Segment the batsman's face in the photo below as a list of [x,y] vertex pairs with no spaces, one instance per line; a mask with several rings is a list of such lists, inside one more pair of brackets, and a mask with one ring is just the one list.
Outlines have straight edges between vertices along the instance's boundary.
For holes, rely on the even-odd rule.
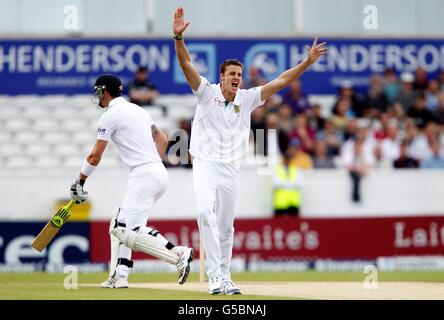
[[104,104],[105,91],[105,87],[103,86],[95,86],[94,91],[94,93],[91,98],[93,104],[99,107],[103,108],[107,107]]
[[242,78],[242,69],[240,66],[234,65],[228,65],[226,68],[224,73],[220,75],[222,87],[229,93],[235,95],[241,84]]

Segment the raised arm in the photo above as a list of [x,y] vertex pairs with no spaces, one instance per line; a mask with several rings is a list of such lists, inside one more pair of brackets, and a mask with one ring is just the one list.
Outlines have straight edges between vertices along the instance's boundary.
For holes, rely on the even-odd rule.
[[177,58],[180,66],[190,87],[195,91],[198,89],[201,81],[200,75],[194,65],[192,64],[190,55],[186,46],[182,35],[183,33],[190,23],[191,22],[185,22],[184,17],[184,11],[182,7],[180,7],[174,12],[173,28],[175,49]]
[[306,58],[301,63],[294,67],[285,71],[277,78],[269,82],[262,87],[261,94],[261,99],[265,100],[278,92],[290,84],[294,80],[300,77],[307,69],[311,65],[317,61],[319,57],[328,53],[326,43],[317,44],[318,36],[316,35],[313,43],[311,48],[307,45],[306,47],[308,54]]

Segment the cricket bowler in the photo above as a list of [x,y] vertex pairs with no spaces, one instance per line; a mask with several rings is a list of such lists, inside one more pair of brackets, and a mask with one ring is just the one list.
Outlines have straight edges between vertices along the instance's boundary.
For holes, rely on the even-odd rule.
[[316,36],[311,47],[307,46],[307,57],[298,65],[284,72],[280,76],[264,85],[247,90],[240,89],[243,73],[243,64],[237,60],[226,60],[220,67],[220,83],[212,84],[199,74],[191,59],[182,35],[190,23],[185,21],[183,8],[179,7],[174,13],[173,28],[175,49],[178,61],[187,81],[197,98],[197,105],[192,126],[190,152],[193,158],[193,184],[198,214],[197,221],[206,256],[206,269],[209,282],[209,294],[242,294],[240,290],[231,279],[230,270],[234,230],[234,214],[241,160],[247,148],[250,129],[252,111],[264,104],[265,100],[287,86],[294,80],[301,76],[309,66],[316,62],[320,56],[327,54],[326,42],[317,45],[318,37]]

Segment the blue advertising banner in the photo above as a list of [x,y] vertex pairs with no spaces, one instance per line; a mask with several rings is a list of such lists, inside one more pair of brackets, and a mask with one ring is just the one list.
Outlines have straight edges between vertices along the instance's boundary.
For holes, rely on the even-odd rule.
[[63,226],[63,227],[45,250],[41,252],[39,252],[30,246],[35,237],[41,230],[45,226],[46,222],[42,223],[34,222],[0,222],[0,264],[9,265],[34,264],[39,264],[43,265],[48,263],[58,265],[74,263],[88,263],[90,260],[90,246],[89,242],[90,230],[89,223],[77,222],[70,222]]
[[[172,39],[141,39],[81,39],[59,40],[0,40],[0,94],[66,94],[89,93],[96,77],[103,73],[113,73],[121,77],[125,83],[131,80],[138,65],[146,65],[161,93],[176,94],[191,93],[177,63]],[[397,72],[414,71],[420,64],[434,77],[444,66],[444,39],[323,39],[319,41],[327,41],[330,53],[312,66],[303,77],[303,89],[308,94],[331,94],[336,92],[338,86],[344,80],[352,80],[358,90],[367,87],[369,74],[383,72],[386,67],[394,68]],[[305,56],[305,45],[311,44],[312,39],[275,39],[239,39],[187,39],[187,44],[194,63],[201,74],[213,82],[218,81],[219,65],[226,58],[236,58],[242,61],[246,68],[244,77],[248,78],[248,69],[253,66],[258,67],[265,78],[271,80],[287,69],[299,63]]]

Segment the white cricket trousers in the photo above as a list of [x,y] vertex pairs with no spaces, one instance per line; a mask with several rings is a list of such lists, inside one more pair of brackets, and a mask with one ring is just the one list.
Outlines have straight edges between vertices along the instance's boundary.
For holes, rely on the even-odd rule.
[[[162,162],[153,162],[130,170],[125,196],[117,218],[117,222],[126,224],[126,228],[133,229],[138,228],[138,232],[147,232],[151,229],[146,226],[148,220],[149,212],[153,205],[165,192],[167,188],[169,180],[167,171]],[[120,243],[118,250],[118,258],[124,258],[130,260],[132,253],[131,249]],[[128,268],[125,269],[127,274]]]
[[208,277],[220,276],[224,279],[230,279],[230,266],[232,254],[234,227],[233,228],[236,194],[237,196],[240,163],[236,162],[228,164],[224,163],[194,159],[193,162],[193,183],[198,214],[197,220],[201,239],[205,250],[206,266]]
[[118,222],[125,223],[127,228],[133,229],[137,227],[142,227],[146,226],[148,218],[148,214],[153,205],[165,192],[167,188],[169,179],[167,171],[162,162],[154,162],[153,163],[149,163],[131,170],[129,174],[125,197],[118,217]]

